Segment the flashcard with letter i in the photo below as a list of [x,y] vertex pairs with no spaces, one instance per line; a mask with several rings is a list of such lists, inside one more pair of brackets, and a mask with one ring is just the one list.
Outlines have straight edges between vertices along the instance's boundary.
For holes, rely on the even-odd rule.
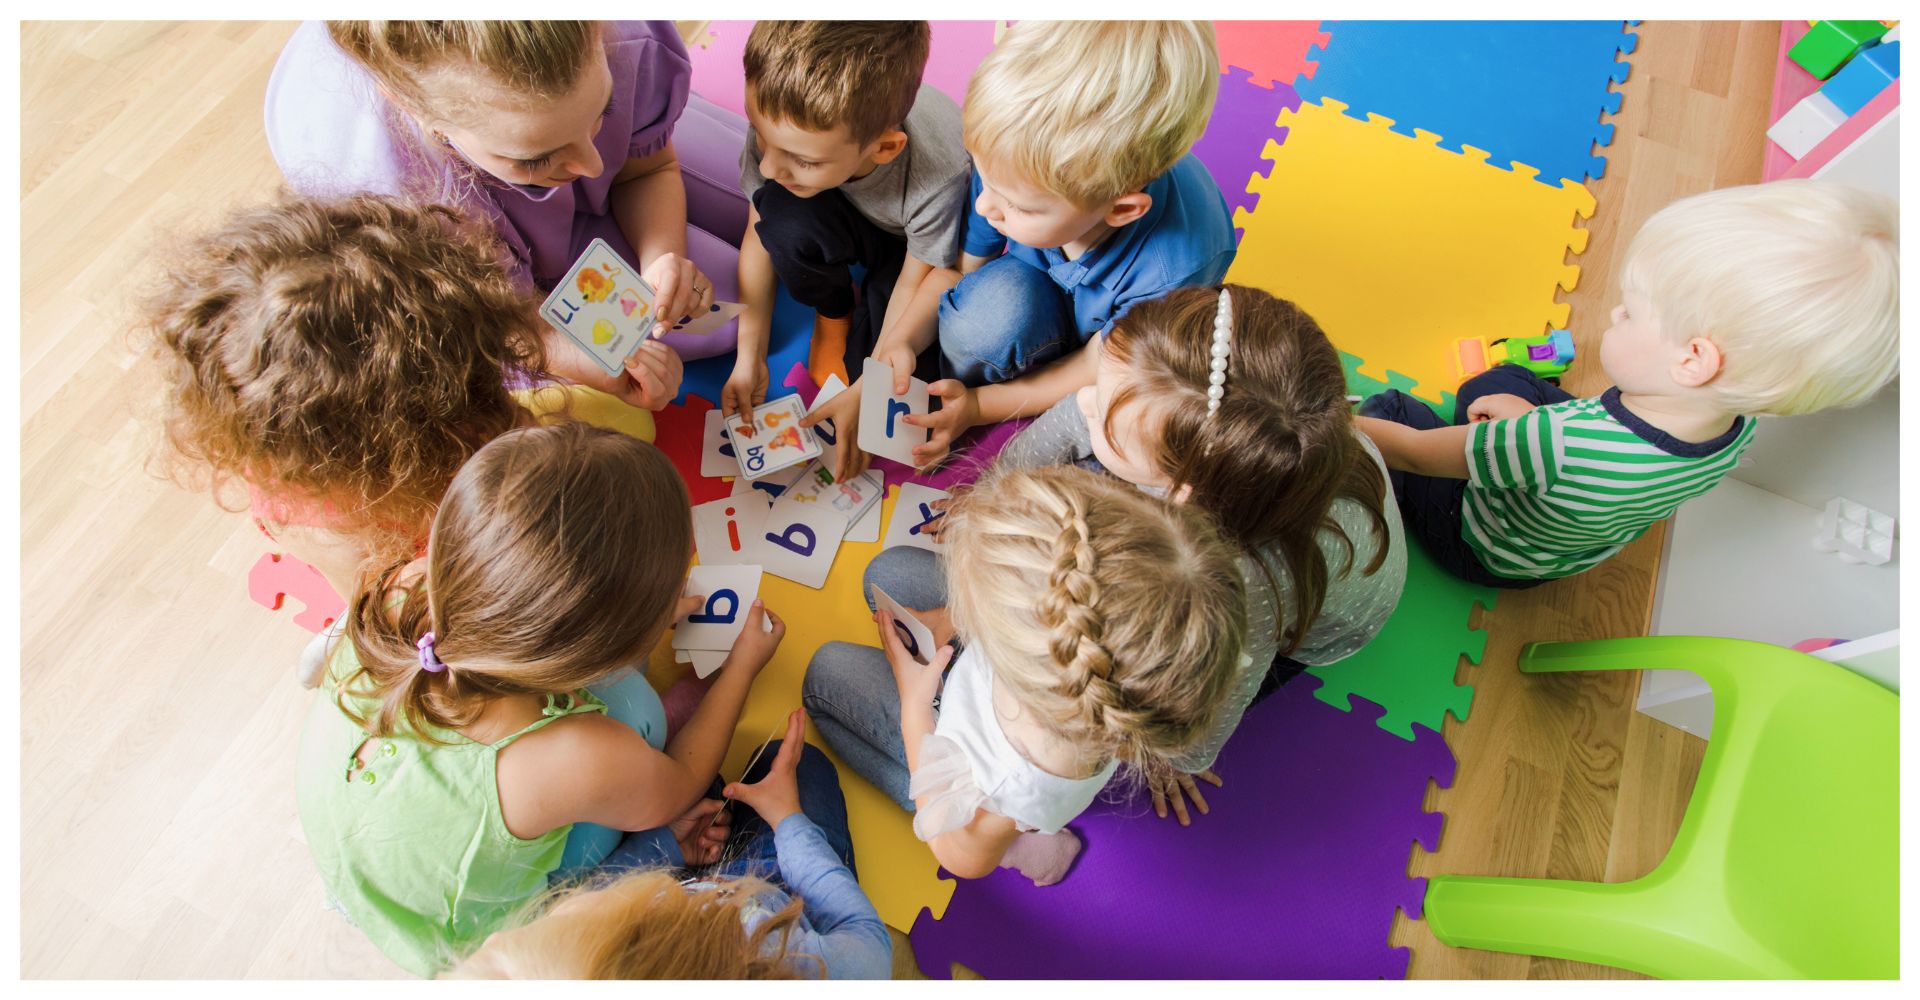
[[911,467],[916,464],[911,453],[913,447],[926,443],[930,435],[929,429],[907,423],[903,418],[909,415],[925,416],[929,411],[929,392],[927,383],[910,376],[907,394],[895,397],[892,393],[894,374],[891,366],[869,357],[864,363],[861,380],[860,416],[858,434],[860,449]]
[[733,495],[694,506],[692,512],[695,542],[701,566],[737,565],[757,562],[758,538],[760,527],[767,514],[769,505],[761,494],[749,490],[749,494]]
[[806,462],[821,455],[822,446],[818,436],[801,431],[800,422],[807,412],[797,396],[790,395],[766,402],[744,418],[739,414],[726,421],[725,428],[732,445],[743,477],[752,480]]

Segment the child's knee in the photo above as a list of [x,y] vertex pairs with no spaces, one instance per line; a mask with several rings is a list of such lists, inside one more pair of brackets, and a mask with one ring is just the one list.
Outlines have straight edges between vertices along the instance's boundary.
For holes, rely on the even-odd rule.
[[1067,297],[1047,274],[1012,258],[1002,257],[969,274],[943,296],[940,304],[938,344],[955,378],[972,385],[1006,381],[1056,358],[1080,340]]

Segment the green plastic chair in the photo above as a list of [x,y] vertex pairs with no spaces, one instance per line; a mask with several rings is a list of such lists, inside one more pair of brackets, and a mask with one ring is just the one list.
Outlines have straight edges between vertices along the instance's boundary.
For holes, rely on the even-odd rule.
[[1668,855],[1654,871],[1633,882],[1613,883],[1443,875],[1430,880],[1424,916],[1439,940],[1447,945],[1594,962],[1665,978],[1896,978],[1898,974],[1898,697],[1883,687],[1828,662],[1780,647],[1723,638],[1648,637],[1528,645],[1519,660],[1523,672],[1682,668],[1699,674],[1714,690],[1714,728],[1687,811]]

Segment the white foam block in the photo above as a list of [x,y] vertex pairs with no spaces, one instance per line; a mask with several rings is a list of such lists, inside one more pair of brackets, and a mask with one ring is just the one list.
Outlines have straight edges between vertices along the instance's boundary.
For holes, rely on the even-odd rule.
[[1767,137],[1796,160],[1803,157],[1844,123],[1848,117],[1831,99],[1816,91],[1796,104],[1768,129]]

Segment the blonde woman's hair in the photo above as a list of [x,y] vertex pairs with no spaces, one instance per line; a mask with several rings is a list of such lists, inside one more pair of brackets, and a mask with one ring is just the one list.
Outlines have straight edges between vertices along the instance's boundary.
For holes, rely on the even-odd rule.
[[745,79],[760,113],[812,132],[828,132],[844,124],[853,142],[863,146],[904,123],[915,103],[930,50],[930,27],[927,21],[808,21],[757,21],[749,35],[743,57]]
[[547,100],[568,94],[583,76],[589,52],[601,41],[600,25],[595,21],[479,20],[475,21],[328,21],[326,30],[336,44],[371,73],[389,95],[412,112],[427,117],[456,121],[472,108],[458,93],[438,92],[423,81],[433,73],[454,65],[477,68],[505,89],[530,101]]
[[1707,387],[1733,413],[1791,415],[1861,403],[1898,373],[1899,282],[1897,205],[1883,195],[1829,182],[1795,179],[1716,190],[1677,201],[1650,217],[1631,242],[1622,273],[1623,290],[1646,298],[1656,311],[1664,333],[1678,344],[1700,336],[1713,341],[1723,355],[1723,370]]
[[1187,154],[1205,131],[1217,93],[1220,70],[1211,24],[1200,21],[1023,21],[1012,25],[972,75],[963,113],[963,143],[976,160],[986,160],[1086,209],[1141,189]]
[[1070,466],[991,473],[956,502],[948,515],[947,570],[951,617],[960,636],[983,653],[998,679],[1053,735],[1078,748],[1088,762],[1116,759],[1143,769],[1160,767],[1205,735],[1234,679],[1243,651],[1247,615],[1245,585],[1232,548],[1200,510],[1150,497],[1127,483]]
[[516,924],[489,937],[484,945],[442,977],[453,979],[633,980],[642,979],[789,979],[825,973],[817,957],[788,954],[788,941],[803,911],[798,897],[748,932],[742,924],[742,904],[771,887],[759,878],[741,878],[719,889],[688,891],[668,873],[656,870],[630,874],[602,887],[585,886],[556,890],[523,909]]
[[217,226],[163,250],[164,276],[143,304],[139,335],[164,374],[164,420],[172,475],[184,485],[220,488],[237,479],[292,505],[332,508],[328,527],[357,540],[381,563],[413,554],[454,474],[488,440],[533,418],[506,389],[508,379],[538,377],[543,364],[533,307],[506,271],[506,252],[489,226],[448,207],[370,195],[325,200],[290,196],[233,211]]
[[[355,599],[346,632],[360,664],[340,687],[340,708],[376,736],[390,735],[405,726],[426,739],[428,726],[456,730],[471,723],[487,702],[504,695],[570,693],[646,656],[672,618],[692,553],[689,493],[669,460],[653,445],[621,433],[572,421],[511,431],[486,444],[456,475],[434,519],[425,574],[416,581],[399,581],[397,563]],[[415,642],[432,631],[444,672],[423,669]],[[348,705],[349,694],[379,702],[374,718],[363,718]]]

